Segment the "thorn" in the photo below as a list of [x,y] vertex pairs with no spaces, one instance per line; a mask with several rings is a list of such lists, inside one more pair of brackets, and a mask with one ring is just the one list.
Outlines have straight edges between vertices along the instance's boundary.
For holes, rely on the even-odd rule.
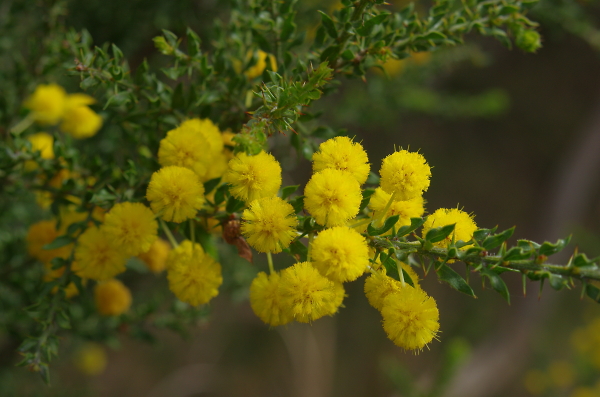
[[526,280],[527,278],[525,274],[523,272],[522,277],[522,284],[523,292],[523,296],[526,297]]
[[540,286],[538,294],[538,301],[541,300],[541,296],[544,284],[545,279],[543,277],[540,281]]

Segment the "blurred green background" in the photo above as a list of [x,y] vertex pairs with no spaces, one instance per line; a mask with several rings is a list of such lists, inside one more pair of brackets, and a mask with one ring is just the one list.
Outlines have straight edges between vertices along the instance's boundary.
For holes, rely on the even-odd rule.
[[[549,288],[538,298],[537,283],[523,296],[520,277],[507,275],[512,301],[510,306],[492,289],[481,289],[479,280],[472,279],[478,299],[472,299],[438,283],[434,277],[424,277],[423,288],[439,302],[441,337],[418,355],[402,351],[386,338],[377,311],[370,307],[362,291],[362,279],[348,284],[345,306],[335,317],[322,319],[311,325],[295,324],[272,330],[253,315],[244,294],[218,296],[210,305],[211,318],[191,332],[188,340],[162,330],[153,345],[123,337],[118,346],[91,349],[79,340],[63,339],[59,358],[53,361],[52,387],[46,388],[36,375],[12,366],[18,355],[6,352],[0,374],[0,396],[291,396],[296,397],[357,396],[598,396],[600,338],[593,343],[593,320],[600,317],[600,306],[579,298],[579,290],[557,292]],[[407,60],[385,66],[388,75],[372,70],[365,80],[343,80],[336,93],[319,101],[314,109],[324,111],[320,122],[345,129],[365,146],[375,172],[382,158],[398,147],[418,149],[433,167],[431,188],[425,195],[429,214],[439,207],[458,207],[474,214],[479,227],[517,228],[513,239],[552,240],[572,234],[571,252],[575,246],[592,257],[600,254],[600,73],[600,58],[592,40],[569,26],[568,14],[548,17],[548,10],[564,4],[543,2],[533,10],[534,20],[540,21],[544,47],[534,55],[507,49],[496,41],[471,34],[464,46],[440,50],[430,55],[416,54]],[[227,19],[227,2],[216,0],[92,0],[69,3],[67,25],[89,30],[97,45],[109,40],[120,47],[134,69],[145,57],[154,65],[161,65],[151,39],[166,28],[181,36],[188,25],[202,37],[205,51],[210,51],[211,26],[217,18]],[[274,137],[274,151],[287,168],[286,184],[305,184],[311,165],[295,160],[285,147],[290,137]],[[318,19],[316,9],[331,10],[335,2],[307,0],[299,2],[298,26],[311,32]],[[99,368],[104,353],[108,364],[99,374],[81,364],[81,355]],[[242,262],[237,282],[243,284],[252,274]],[[599,15],[596,3],[583,4],[589,18]],[[407,3],[391,2],[390,8],[398,9]],[[264,258],[259,257],[255,266],[263,270]],[[416,4],[425,11],[430,3]],[[452,363],[457,371],[447,373]]]

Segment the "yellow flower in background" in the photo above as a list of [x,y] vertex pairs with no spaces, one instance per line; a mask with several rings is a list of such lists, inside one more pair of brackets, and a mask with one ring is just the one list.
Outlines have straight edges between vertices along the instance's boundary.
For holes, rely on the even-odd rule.
[[103,230],[95,226],[91,226],[79,237],[77,245],[75,249],[75,260],[72,265],[72,269],[78,276],[95,280],[107,280],[125,271],[125,267],[127,256],[113,246],[109,238]]
[[554,385],[559,388],[564,388],[569,387],[573,385],[575,380],[575,370],[574,365],[569,362],[565,360],[556,360],[551,362],[548,368],[549,378]]
[[171,249],[171,245],[166,241],[158,237],[151,246],[149,250],[146,252],[139,254],[138,257],[140,259],[145,263],[149,270],[156,274],[162,272],[166,267],[166,260]]
[[324,230],[318,234],[311,244],[311,254],[312,264],[318,269],[320,273],[333,281],[341,283],[355,280],[365,272],[369,264],[369,251],[366,240],[363,236],[351,228],[344,226],[340,226]]
[[114,247],[125,254],[132,256],[148,251],[157,238],[158,224],[155,219],[153,212],[147,207],[140,203],[123,202],[117,204],[106,214],[103,227],[106,234],[110,239]]
[[214,297],[218,295],[218,289],[222,283],[221,265],[209,255],[205,253],[201,245],[187,240],[171,251],[167,258],[167,276],[169,283],[169,288],[179,300],[186,302],[193,306],[198,306],[207,303]]
[[108,358],[105,350],[101,345],[94,343],[86,343],[75,352],[73,360],[75,365],[78,370],[87,375],[93,376],[101,374],[106,369]]
[[330,168],[348,172],[356,179],[359,184],[365,183],[368,177],[370,170],[367,154],[360,143],[354,142],[349,138],[344,136],[340,136],[327,140],[321,144],[318,151],[314,153],[312,158],[313,164],[313,172],[318,172]]
[[103,123],[102,117],[96,113],[87,106],[82,105],[72,107],[66,110],[60,128],[64,132],[72,136],[77,139],[82,139],[94,136],[100,129]]
[[242,217],[243,222],[241,226],[241,232],[247,239],[250,245],[260,252],[266,252],[277,253],[282,251],[282,249],[288,247],[297,234],[296,229],[297,220],[294,209],[289,203],[276,196],[272,197],[267,197],[255,200],[250,203],[250,208],[244,210]]
[[271,197],[276,195],[281,185],[282,180],[281,173],[282,172],[280,164],[271,154],[262,151],[254,156],[250,156],[243,152],[236,155],[229,163],[229,167],[222,180],[231,184],[230,193],[235,197],[246,202],[250,202],[263,197]]
[[[273,71],[277,72],[277,66],[276,61],[274,56],[265,52],[259,49],[255,54],[257,60],[255,64],[247,69],[244,73],[247,77],[251,80],[262,75],[262,74],[267,67],[267,58],[269,62],[269,68]],[[247,61],[252,57],[252,53],[248,52],[247,57]]]
[[169,166],[161,169],[153,174],[148,185],[146,196],[154,213],[161,216],[162,219],[179,223],[196,216],[197,211],[201,209],[205,201],[204,192],[204,187],[195,173],[187,168],[176,166]]
[[[396,228],[411,224],[411,218],[424,216],[424,198],[420,195],[412,199],[404,201],[394,201],[391,205],[386,213],[383,217],[383,219],[396,215],[400,216],[398,220],[395,224]],[[377,213],[383,211],[386,207],[391,197],[391,194],[387,193],[381,188],[377,188],[374,193],[370,198],[369,207]],[[391,230],[387,233],[387,234],[391,234]]]
[[473,233],[477,230],[477,226],[474,221],[472,216],[461,210],[455,208],[451,209],[441,208],[429,215],[423,226],[422,233],[423,238],[425,237],[428,231],[434,228],[455,224],[454,232],[443,240],[433,244],[441,248],[446,248],[452,241],[454,236],[454,241],[458,241],[461,240],[465,242],[471,240]]
[[347,172],[334,169],[326,169],[313,175],[307,184],[304,191],[305,197],[304,204],[307,211],[315,218],[316,222],[329,227],[343,225],[350,219],[357,215],[362,198],[362,194],[360,186],[354,177]]
[[53,259],[58,257],[67,258],[70,254],[73,248],[72,244],[51,250],[47,250],[43,248],[46,244],[52,243],[61,233],[56,229],[57,224],[56,220],[43,220],[30,226],[26,238],[28,251],[30,255],[44,263],[48,263]]
[[261,271],[252,282],[250,286],[250,304],[253,311],[263,322],[272,326],[284,325],[289,323],[294,320],[292,313],[286,305],[282,303],[282,296],[280,290],[280,282],[281,278],[279,273],[273,273],[269,275]]
[[430,168],[425,159],[421,154],[405,150],[401,150],[389,155],[383,159],[380,171],[381,178],[380,181],[381,188],[388,194],[395,194],[394,199],[398,201],[404,201],[412,199],[422,194],[422,192],[427,190],[429,186],[431,173]]
[[[53,136],[49,134],[44,132],[40,132],[28,136],[27,139],[31,144],[31,152],[40,152],[40,157],[43,159],[54,159],[55,155],[53,149],[54,140]],[[37,168],[37,164],[34,160],[29,160],[25,162],[25,167],[26,171],[31,171]]]
[[439,312],[435,300],[429,296],[422,290],[406,285],[398,291],[392,293],[384,298],[381,312],[383,319],[383,328],[390,339],[398,346],[408,350],[420,350],[433,340],[436,336],[439,330]]
[[524,377],[523,382],[525,389],[531,394],[535,396],[542,395],[548,386],[548,382],[547,375],[543,372],[539,370],[535,369],[527,371]]
[[115,279],[111,279],[97,284],[94,290],[94,298],[97,310],[101,314],[107,316],[117,316],[126,312],[130,308],[132,301],[131,291],[121,282]]
[[229,150],[225,149],[220,153],[219,153],[214,157],[212,162],[208,167],[205,175],[204,180],[210,180],[216,178],[222,177],[226,172],[228,168],[228,163],[231,157],[229,155]]
[[56,84],[52,84],[46,85],[42,84],[37,86],[34,92],[24,103],[25,107],[32,111],[33,117],[36,122],[43,124],[54,125],[58,123],[63,116],[65,109],[67,95],[65,90],[60,86]]
[[91,105],[96,103],[96,100],[92,97],[86,94],[80,93],[75,93],[73,94],[68,94],[66,98],[65,105],[65,110],[68,111],[77,107]]
[[290,311],[296,321],[305,323],[309,323],[326,315],[332,315],[336,313],[344,297],[344,290],[341,283],[336,283],[323,276],[308,262],[301,262],[287,268],[281,272],[280,289],[280,293],[282,297],[282,305]]

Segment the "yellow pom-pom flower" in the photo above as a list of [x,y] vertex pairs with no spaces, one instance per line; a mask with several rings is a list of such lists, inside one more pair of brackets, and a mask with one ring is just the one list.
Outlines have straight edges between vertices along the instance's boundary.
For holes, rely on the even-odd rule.
[[77,139],[82,139],[94,136],[101,129],[103,122],[102,117],[92,110],[87,106],[82,105],[80,106],[75,106],[68,109],[63,116],[63,120],[60,126],[61,130]]
[[151,246],[148,251],[138,255],[138,258],[142,260],[145,263],[149,270],[156,274],[162,272],[166,267],[166,260],[171,249],[171,245],[166,241],[162,239],[157,238]]
[[157,233],[158,225],[151,210],[147,207],[140,203],[123,202],[117,204],[106,214],[103,227],[107,236],[111,239],[112,243],[117,249],[130,256],[134,256],[149,250],[151,246],[157,238]]
[[381,188],[389,194],[394,194],[394,200],[404,201],[412,199],[422,194],[422,192],[427,190],[430,184],[431,170],[424,157],[419,153],[402,150],[394,153],[383,159],[382,166],[380,170],[380,180]]
[[[27,139],[31,144],[31,148],[32,152],[40,152],[40,157],[43,159],[55,159],[53,148],[54,139],[52,135],[44,132],[40,132],[28,136]],[[33,163],[33,168],[37,167],[36,166],[35,162],[31,161],[26,162],[26,166],[30,171],[32,168],[28,163]]]
[[67,96],[65,90],[60,86],[56,84],[42,85],[37,86],[33,94],[25,101],[24,106],[32,111],[34,120],[41,124],[56,125],[63,116],[65,110],[66,98]]
[[267,197],[251,201],[249,209],[244,210],[242,217],[243,221],[241,228],[241,232],[247,239],[248,243],[258,251],[276,253],[281,252],[283,248],[288,247],[297,234],[295,228],[297,221],[293,207],[287,202],[276,196],[272,197]]
[[477,226],[473,219],[473,217],[464,211],[455,208],[451,209],[441,208],[429,215],[423,226],[423,237],[425,237],[428,231],[434,228],[455,224],[454,232],[443,240],[433,244],[441,248],[445,248],[453,241],[451,240],[457,241],[461,240],[465,242],[471,240],[473,233],[477,230]]
[[106,280],[112,278],[118,274],[124,272],[127,256],[122,252],[116,249],[113,245],[110,238],[106,234],[103,229],[94,226],[90,227],[79,237],[77,246],[75,250],[75,261],[73,262],[72,269],[79,277],[97,280]]
[[272,326],[284,325],[290,323],[294,318],[288,307],[282,303],[282,296],[280,292],[280,282],[281,278],[279,273],[273,273],[269,275],[261,271],[252,282],[250,288],[250,304],[255,314],[264,322]]
[[326,169],[313,175],[307,184],[304,191],[305,197],[304,204],[307,211],[315,218],[316,222],[329,227],[343,225],[350,219],[357,215],[362,198],[360,186],[354,177],[347,172],[334,169]]
[[205,201],[203,184],[199,181],[198,176],[192,171],[186,168],[177,166],[169,166],[161,169],[153,174],[149,183],[146,196],[154,213],[158,214],[165,220],[179,223],[187,219],[195,217],[197,211],[201,209]]
[[111,279],[97,284],[94,290],[94,298],[98,312],[103,315],[108,316],[117,316],[126,312],[130,308],[132,301],[131,291],[121,282],[115,279]]
[[336,282],[347,282],[355,280],[365,272],[369,264],[369,250],[365,238],[353,229],[345,226],[340,226],[324,230],[315,238],[311,244],[311,257],[313,265],[318,269],[321,274]]
[[422,290],[416,289],[407,285],[398,291],[390,294],[384,299],[381,311],[383,318],[383,327],[389,338],[398,346],[408,350],[420,350],[435,338],[439,330],[439,312],[435,300],[429,296]]
[[70,254],[73,248],[72,244],[51,250],[47,250],[43,248],[46,244],[52,243],[61,233],[56,229],[57,223],[55,220],[43,220],[30,226],[26,238],[28,251],[31,256],[46,264],[56,257],[67,258]]
[[[383,219],[396,215],[400,215],[395,227],[400,227],[411,224],[410,219],[423,216],[424,212],[424,198],[420,195],[412,199],[404,201],[393,201],[390,206]],[[391,194],[387,193],[381,188],[377,188],[374,193],[370,198],[369,207],[378,214],[384,211],[391,197]],[[391,229],[388,233],[391,233]]]
[[364,184],[368,177],[370,170],[367,154],[360,143],[354,142],[349,138],[344,136],[340,136],[327,140],[321,144],[318,151],[314,153],[312,158],[313,164],[313,170],[315,173],[328,168],[336,169],[349,172],[355,178],[359,184]]
[[[400,291],[403,287],[401,282],[391,277],[387,276],[385,268],[382,267],[380,270],[376,270],[365,280],[364,291],[369,303],[375,308],[380,311],[382,310],[384,300],[389,294]],[[404,263],[405,262],[399,262],[404,270],[410,277],[414,285],[414,289],[421,289],[419,283],[419,277],[411,266]],[[405,286],[410,286],[409,284],[405,282]]]
[[305,323],[309,323],[326,315],[332,315],[336,313],[343,300],[344,294],[342,283],[336,283],[323,276],[308,262],[301,262],[283,270],[281,274],[280,287],[280,293],[282,297],[282,306],[289,310],[296,321]]
[[176,128],[168,132],[166,137],[161,140],[158,155],[159,163],[163,166],[180,166],[190,169],[195,172],[202,181],[210,179],[207,173],[213,165],[214,161],[222,151],[224,146],[219,129],[208,119],[192,119],[186,121]]
[[214,297],[218,295],[218,289],[222,282],[221,266],[209,255],[204,252],[203,248],[198,244],[187,240],[171,251],[167,258],[167,275],[170,289],[177,297],[181,301],[186,302],[194,306],[202,305],[210,301]]
[[224,176],[224,182],[231,183],[230,193],[235,197],[246,202],[250,202],[259,198],[275,196],[280,188],[282,180],[281,173],[281,167],[277,160],[270,154],[263,151],[254,156],[250,156],[243,152],[236,155],[229,163],[229,167]]

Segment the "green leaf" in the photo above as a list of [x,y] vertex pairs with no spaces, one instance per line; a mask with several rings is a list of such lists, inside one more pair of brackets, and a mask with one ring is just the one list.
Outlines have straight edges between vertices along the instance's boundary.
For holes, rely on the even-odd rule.
[[527,259],[532,256],[532,252],[527,252],[522,249],[523,248],[517,247],[511,247],[505,254],[502,258],[502,261],[510,261]]
[[182,110],[186,108],[185,100],[185,96],[183,92],[183,84],[179,83],[175,89],[175,90],[172,97],[171,104],[171,108],[173,109]]
[[585,287],[585,292],[587,296],[598,303],[600,303],[600,288],[590,284],[586,284]]
[[245,202],[236,198],[232,196],[230,196],[227,202],[226,207],[226,212],[231,213],[229,214],[233,213],[238,212],[245,207]]
[[506,230],[498,234],[492,235],[487,237],[483,240],[482,245],[486,250],[490,250],[499,246],[509,238],[511,237],[514,232],[514,227]]
[[548,256],[556,253],[562,250],[570,241],[570,236],[566,239],[560,239],[554,244],[553,244],[549,242],[544,242],[541,246],[538,251],[539,255],[543,255]]
[[94,77],[87,77],[81,81],[80,86],[81,89],[86,90],[99,84],[99,81]]
[[361,26],[356,29],[357,33],[361,36],[368,36],[371,32],[375,26],[380,24],[391,14],[387,13],[382,13],[364,22],[363,26]]
[[375,228],[370,223],[367,228],[367,234],[370,236],[378,236],[383,234],[390,230],[397,222],[399,219],[399,215],[395,215],[386,219],[386,220],[383,226],[379,228]]
[[188,26],[186,30],[188,55],[192,57],[194,57],[200,54],[200,48],[201,40],[199,36],[191,29]]
[[228,196],[230,184],[224,184],[220,186],[219,186],[216,191],[214,197],[214,204],[218,206],[219,205],[225,201],[226,196]]
[[415,230],[422,226],[425,222],[427,218],[411,218],[411,223],[410,225],[402,226],[398,231],[396,234],[396,237],[402,237],[411,233]]
[[217,178],[211,179],[204,183],[204,188],[205,194],[209,194],[211,192],[218,186],[221,181],[221,178],[219,177]]
[[290,185],[292,186],[287,186],[283,188],[282,187],[282,192],[281,197],[284,201],[286,199],[298,189],[300,185]]
[[554,289],[558,291],[562,289],[568,285],[568,280],[561,276],[551,273],[548,276],[550,284]]
[[581,253],[579,254],[578,254],[573,258],[572,263],[575,267],[582,268],[594,268],[597,266],[596,265],[593,260],[588,259],[586,255],[582,253]]
[[63,247],[72,243],[75,241],[73,238],[67,235],[63,235],[59,236],[50,243],[43,246],[43,249],[47,250],[51,250]]
[[470,296],[476,297],[473,290],[461,276],[455,271],[449,267],[445,264],[438,269],[436,271],[439,279],[446,282],[453,288]]
[[494,229],[480,229],[476,230],[473,234],[473,239],[478,242],[480,242],[487,237],[492,233],[494,233],[497,228],[497,227],[492,228]]
[[447,238],[454,230],[456,224],[447,225],[442,227],[434,228],[430,229],[425,236],[425,240],[429,242],[434,243],[439,242]]
[[298,196],[293,199],[289,201],[290,203],[293,207],[296,213],[298,213],[302,211],[304,207],[304,196]]
[[302,262],[307,260],[308,249],[307,248],[303,243],[298,240],[295,240],[290,244],[289,249],[290,253],[295,256],[298,256],[300,261]]
[[492,288],[502,295],[506,301],[510,304],[510,294],[507,286],[503,279],[496,273],[492,270],[488,269],[482,269],[481,274],[489,279]]
[[319,12],[321,16],[322,24],[325,28],[329,36],[335,39],[339,38],[338,37],[338,33],[334,23],[330,16],[323,12],[319,10],[318,12]]
[[286,18],[281,29],[281,31],[280,40],[284,42],[288,40],[292,35],[296,29],[296,25],[294,22],[295,13],[290,13]]

